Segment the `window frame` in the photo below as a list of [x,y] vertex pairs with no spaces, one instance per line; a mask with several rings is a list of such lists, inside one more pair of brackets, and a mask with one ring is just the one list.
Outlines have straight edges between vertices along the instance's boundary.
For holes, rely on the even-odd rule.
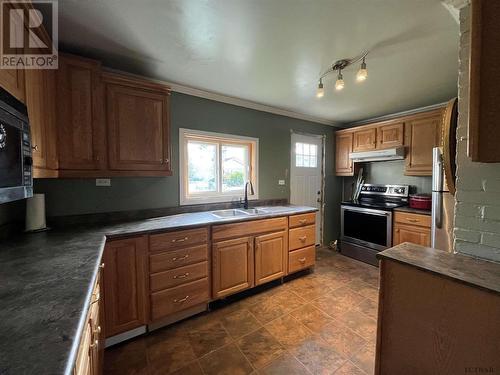
[[[249,200],[255,200],[259,199],[258,159],[259,147],[259,139],[257,138],[220,133],[180,128],[179,133],[179,201],[180,205],[189,205],[238,201],[244,194],[244,189],[225,192],[222,191],[222,154],[221,149],[222,145],[244,145],[248,147],[249,171],[247,172],[253,185],[255,194],[247,196]],[[193,194],[189,194],[188,169],[188,149],[187,145],[189,140],[197,140],[201,142],[213,143],[217,143],[217,163],[216,174],[218,191],[214,192],[202,192]]]

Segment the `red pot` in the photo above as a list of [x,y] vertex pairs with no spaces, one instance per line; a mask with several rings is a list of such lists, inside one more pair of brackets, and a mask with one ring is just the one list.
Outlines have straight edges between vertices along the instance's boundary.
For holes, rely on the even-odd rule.
[[432,202],[432,196],[429,194],[418,194],[414,195],[410,195],[409,200],[409,205],[411,208],[427,210],[431,210]]

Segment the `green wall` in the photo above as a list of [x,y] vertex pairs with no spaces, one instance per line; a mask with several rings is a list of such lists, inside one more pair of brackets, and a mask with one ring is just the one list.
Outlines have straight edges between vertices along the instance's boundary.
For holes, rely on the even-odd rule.
[[[37,180],[35,184],[35,192],[47,194],[47,216],[56,216],[167,207],[179,206],[178,153],[179,127],[255,137],[259,138],[259,199],[289,198],[290,142],[290,130],[326,135],[326,193],[325,242],[337,238],[339,230],[339,205],[341,190],[341,180],[334,176],[334,127],[267,113],[178,93],[172,93],[171,104],[171,125],[173,176],[158,178],[112,178],[112,187],[96,187],[94,179]],[[278,179],[286,179],[286,186],[278,185]]]

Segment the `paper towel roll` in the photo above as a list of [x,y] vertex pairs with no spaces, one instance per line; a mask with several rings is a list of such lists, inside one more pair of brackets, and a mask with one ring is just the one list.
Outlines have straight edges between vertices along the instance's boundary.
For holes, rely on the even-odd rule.
[[26,231],[34,231],[39,230],[46,229],[45,201],[45,194],[34,194],[33,197],[28,198],[26,204]]

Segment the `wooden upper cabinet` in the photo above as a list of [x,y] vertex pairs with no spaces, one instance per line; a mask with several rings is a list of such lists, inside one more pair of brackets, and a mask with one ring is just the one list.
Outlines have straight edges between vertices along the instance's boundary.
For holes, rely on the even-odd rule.
[[214,242],[212,246],[212,251],[213,263],[212,261],[213,298],[220,298],[250,288],[254,286],[254,250],[252,237],[244,237],[236,239],[218,242]]
[[377,129],[377,149],[381,149],[399,147],[404,145],[404,122],[397,122],[379,126]]
[[24,70],[20,69],[0,69],[0,86],[7,91],[21,102],[25,103],[25,85]]
[[417,175],[421,176],[432,175],[432,149],[440,145],[441,139],[441,132],[443,117],[443,110],[437,110],[424,114],[415,116],[409,119],[405,123],[405,143],[408,147],[408,152],[406,158],[405,175]]
[[[25,80],[24,76],[25,71],[22,69],[0,69],[0,86],[7,91],[21,102],[25,103]],[[19,30],[23,30],[15,26],[10,28],[10,32],[16,33],[14,35],[10,35],[11,39],[22,40],[23,35],[19,35]],[[22,19],[18,17],[10,17],[9,21],[15,23],[22,22]]]
[[146,285],[147,265],[147,254],[148,240],[147,236],[110,241],[106,243],[103,257],[105,266],[103,274],[104,282],[105,331],[106,338],[147,324],[148,310],[148,302]]
[[166,86],[111,73],[104,73],[103,77],[106,84],[107,113],[109,150],[108,151],[110,170],[135,171],[157,171],[159,175],[171,175],[169,127],[169,90]]
[[100,80],[100,63],[96,61],[67,55],[60,55],[59,66],[57,73],[57,108],[59,165],[60,169],[75,170],[99,170],[106,168],[105,149],[105,127],[103,111],[103,103],[102,86]]
[[336,133],[336,156],[335,163],[336,175],[341,176],[353,176],[353,165],[352,161],[349,157],[349,155],[352,151],[353,141],[353,132],[347,133]]
[[287,242],[287,231],[282,231],[280,232],[268,234],[255,237],[255,285],[262,284],[284,276],[285,276],[287,268],[288,247]]
[[55,91],[55,71],[46,69],[34,69],[25,71],[26,95],[26,102],[30,123],[34,177],[55,177],[58,166],[57,143],[56,112]]
[[377,130],[374,126],[369,128],[362,128],[359,130],[355,130],[353,134],[353,150],[354,152],[375,150],[377,145],[377,140],[376,138]]

